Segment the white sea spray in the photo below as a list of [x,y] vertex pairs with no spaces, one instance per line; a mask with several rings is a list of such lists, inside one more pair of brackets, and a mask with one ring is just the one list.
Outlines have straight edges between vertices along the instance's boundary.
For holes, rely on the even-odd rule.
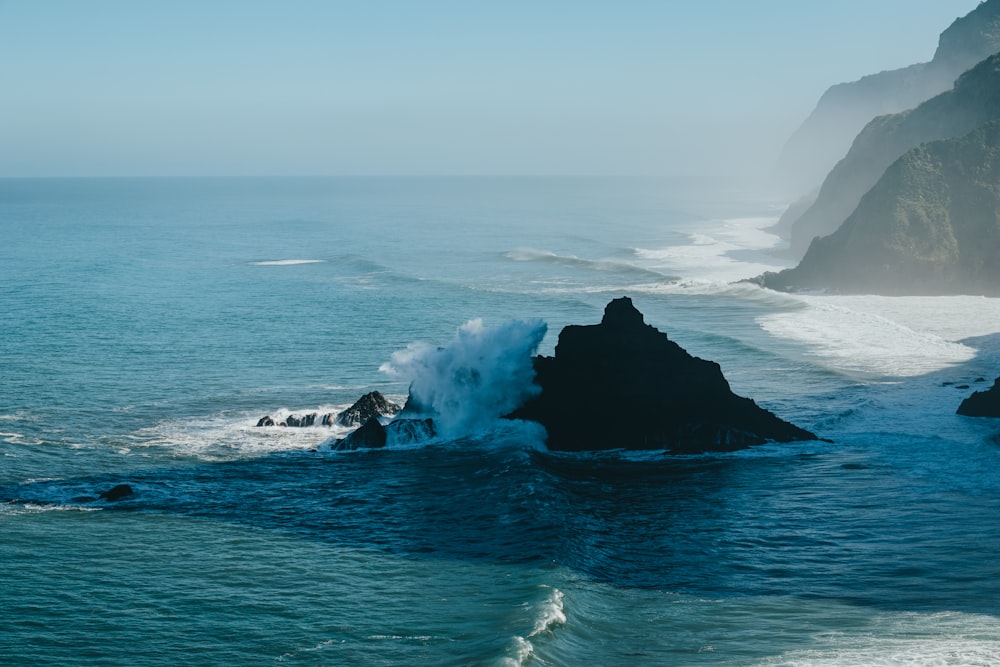
[[392,355],[391,361],[382,365],[381,371],[410,381],[411,409],[433,416],[441,434],[450,437],[472,434],[489,428],[497,419],[510,412],[540,390],[534,383],[532,359],[547,330],[547,325],[541,319],[511,320],[495,326],[486,326],[481,319],[474,319],[461,326],[455,338],[440,348],[424,343],[414,343]]

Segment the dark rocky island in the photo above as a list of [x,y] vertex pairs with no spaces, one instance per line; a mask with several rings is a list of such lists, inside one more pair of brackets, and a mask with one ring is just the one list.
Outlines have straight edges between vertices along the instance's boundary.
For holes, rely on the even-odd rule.
[[961,403],[957,411],[958,415],[977,417],[989,417],[1000,418],[1000,377],[998,377],[991,388],[987,390],[975,392]]
[[[799,266],[777,273],[767,273],[756,280],[763,286],[780,290],[824,289],[835,292],[901,295],[966,294],[1000,296],[1000,121],[992,121],[960,138],[934,141],[910,150],[889,167],[840,228],[829,236],[815,239]],[[986,62],[1000,69],[1000,57]]]
[[736,450],[770,441],[785,442],[816,439],[815,435],[789,423],[732,392],[717,363],[693,357],[662,333],[646,323],[629,298],[620,298],[608,303],[601,324],[585,326],[567,326],[560,334],[554,357],[536,356],[534,364],[541,392],[509,416],[541,423],[548,432],[547,446],[552,450],[575,451],[615,449],[652,450],[664,449],[676,454]]

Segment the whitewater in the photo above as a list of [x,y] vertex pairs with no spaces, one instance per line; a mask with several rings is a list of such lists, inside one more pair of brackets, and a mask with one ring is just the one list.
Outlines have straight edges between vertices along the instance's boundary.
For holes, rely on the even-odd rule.
[[[955,415],[960,400],[1000,375],[1000,300],[969,296],[923,298],[775,293],[740,280],[788,266],[781,240],[768,232],[784,202],[658,180],[582,178],[320,178],[312,179],[0,179],[0,591],[0,663],[45,665],[206,664],[917,666],[1000,665],[1000,422]],[[825,440],[767,445],[729,454],[673,457],[657,452],[550,453],[539,426],[500,418],[532,393],[530,357],[552,353],[562,326],[597,323],[608,300],[626,294],[654,325],[694,355],[718,362],[734,390]],[[367,451],[334,451],[347,427],[257,428],[260,416],[339,412],[371,389],[435,418],[440,432]],[[115,503],[97,497],[115,484],[130,484],[135,494]],[[593,420],[641,419],[609,412]]]

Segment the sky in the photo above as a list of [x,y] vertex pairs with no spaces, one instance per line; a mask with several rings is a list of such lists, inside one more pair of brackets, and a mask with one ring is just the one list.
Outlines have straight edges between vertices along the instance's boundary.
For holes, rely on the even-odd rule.
[[932,59],[940,31],[978,5],[977,0],[840,0],[833,2],[709,0],[575,0],[355,0],[0,0],[0,177],[483,174],[740,175],[769,168],[784,142],[829,85]]

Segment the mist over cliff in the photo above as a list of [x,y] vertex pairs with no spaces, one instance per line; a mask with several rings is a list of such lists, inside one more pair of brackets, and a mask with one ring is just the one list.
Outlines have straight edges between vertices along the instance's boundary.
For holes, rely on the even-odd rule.
[[854,210],[865,193],[873,187],[887,167],[909,150],[929,141],[962,136],[993,119],[1000,118],[1000,54],[986,59],[961,76],[952,89],[925,102],[912,110],[874,118],[856,138],[848,153],[827,176],[814,203],[803,211],[791,225],[790,242],[792,253],[801,257],[813,239],[834,232]]
[[823,94],[812,113],[788,140],[779,158],[775,173],[777,184],[790,192],[804,194],[816,188],[830,170],[845,154],[855,136],[876,116],[896,113],[912,108],[936,95],[949,89],[960,74],[984,58],[1000,50],[1000,0],[986,0],[966,16],[958,18],[940,34],[937,48],[931,61],[868,75],[856,81],[834,85]]
[[[816,239],[797,268],[761,277],[762,285],[776,289],[822,289],[847,293],[914,294],[973,294],[1000,296],[1000,120],[994,120],[959,138],[939,140],[912,148],[894,162],[865,194],[856,209],[832,235]],[[989,65],[994,68],[999,58],[992,58]]]

